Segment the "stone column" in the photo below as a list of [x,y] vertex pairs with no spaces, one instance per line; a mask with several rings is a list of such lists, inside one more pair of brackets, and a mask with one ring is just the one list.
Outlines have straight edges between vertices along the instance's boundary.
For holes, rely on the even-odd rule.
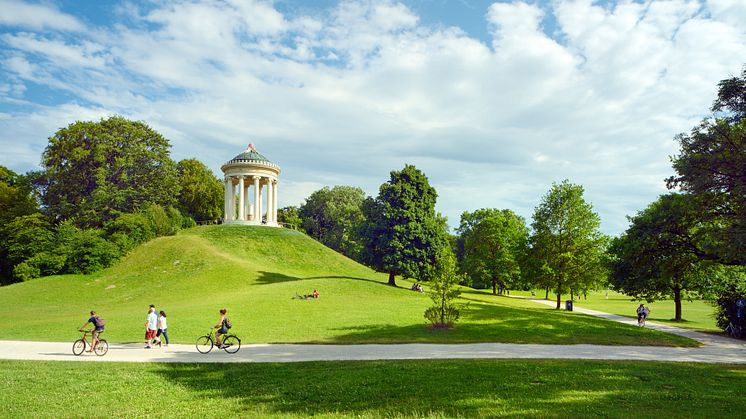
[[244,193],[244,176],[239,176],[238,179],[239,198],[238,201],[238,220],[245,221],[245,205],[244,198],[245,200]]
[[259,186],[259,197],[258,204],[257,206],[259,210],[258,213],[258,223],[261,224],[262,222],[262,210],[263,204],[262,206],[263,194],[263,186],[260,181]]
[[278,180],[274,180],[273,193],[273,222],[277,224],[277,215],[278,187]]
[[254,212],[253,210],[255,224],[261,224],[261,211],[260,188],[260,180],[258,176],[254,176],[253,178],[254,196],[254,200],[253,204]]
[[250,196],[249,192],[250,182],[246,181],[245,180],[244,187],[244,208],[245,220],[250,220]]
[[268,177],[267,182],[268,191],[267,194],[267,224],[270,224],[274,222],[273,217],[272,219],[273,212],[274,192],[272,179]]
[[226,176],[224,179],[224,213],[223,220],[225,221],[229,220],[230,208],[230,196],[231,178]]

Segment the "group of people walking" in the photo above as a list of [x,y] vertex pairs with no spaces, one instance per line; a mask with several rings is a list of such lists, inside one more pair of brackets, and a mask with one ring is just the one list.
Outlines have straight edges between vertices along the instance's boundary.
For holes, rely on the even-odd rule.
[[147,318],[145,324],[146,329],[145,336],[146,345],[145,348],[149,349],[156,345],[160,347],[162,346],[161,335],[165,342],[165,346],[168,346],[169,342],[167,331],[167,318],[166,314],[162,309],[157,315],[155,307],[152,303],[149,307]]

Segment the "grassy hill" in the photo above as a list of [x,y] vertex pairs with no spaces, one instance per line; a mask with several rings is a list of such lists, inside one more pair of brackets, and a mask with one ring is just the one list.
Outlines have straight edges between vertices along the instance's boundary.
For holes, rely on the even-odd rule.
[[[191,343],[217,321],[219,308],[226,307],[234,324],[233,331],[248,342],[386,343],[403,342],[452,342],[586,343],[691,346],[694,342],[684,338],[539,306],[532,302],[492,296],[484,292],[465,289],[462,302],[469,303],[456,329],[451,331],[430,331],[422,314],[430,302],[428,296],[407,290],[410,283],[402,281],[403,289],[387,286],[385,277],[329,249],[300,233],[290,230],[240,226],[205,226],[184,231],[175,236],[159,238],[137,248],[114,267],[92,275],[69,275],[49,277],[0,288],[0,339],[43,340],[73,340],[90,310],[95,310],[107,320],[107,340],[122,342],[137,342],[143,338],[147,308],[150,303],[168,313],[170,338],[176,343]],[[315,287],[322,294],[319,300],[294,300],[294,294],[310,293]]]

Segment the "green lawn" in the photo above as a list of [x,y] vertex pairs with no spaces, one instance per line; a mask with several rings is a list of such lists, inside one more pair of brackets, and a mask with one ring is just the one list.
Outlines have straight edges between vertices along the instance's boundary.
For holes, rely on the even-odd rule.
[[[636,309],[642,302],[651,309],[650,320],[657,322],[705,332],[723,332],[716,326],[714,318],[714,308],[709,302],[702,300],[682,301],[682,308],[683,321],[679,322],[674,321],[675,313],[675,308],[673,300],[663,300],[650,303],[634,300],[630,297],[613,291],[596,291],[588,294],[586,299],[580,297],[575,300],[575,306],[636,318]],[[519,291],[511,293],[516,295],[529,296],[531,291]],[[546,293],[536,290],[537,297],[543,298]],[[556,297],[550,293],[550,299]],[[565,301],[568,297],[563,299],[563,307]]]
[[746,384],[746,366],[644,362],[554,361],[548,360],[478,360],[410,361],[326,362],[269,364],[168,364],[0,361],[0,416],[10,417],[302,417],[313,415],[324,417],[475,417],[498,416],[521,417],[741,417],[746,409],[746,400],[742,394]]
[[[410,282],[400,281],[402,288],[386,286],[386,277],[350,260],[295,231],[259,227],[207,226],[186,230],[175,236],[156,239],[136,249],[114,267],[90,276],[72,275],[44,278],[0,288],[0,339],[71,341],[78,337],[77,330],[92,308],[107,320],[106,338],[113,342],[136,342],[143,339],[147,305],[154,304],[168,313],[170,338],[176,343],[191,343],[217,321],[219,308],[226,307],[234,324],[234,330],[245,342],[382,343],[415,342],[492,342],[693,346],[697,343],[685,338],[540,306],[527,301],[490,296],[487,292],[465,289],[463,303],[468,303],[455,331],[433,331],[428,329],[422,313],[431,302],[427,295],[409,291]],[[322,294],[319,300],[292,300],[296,293],[310,293],[315,287]]]

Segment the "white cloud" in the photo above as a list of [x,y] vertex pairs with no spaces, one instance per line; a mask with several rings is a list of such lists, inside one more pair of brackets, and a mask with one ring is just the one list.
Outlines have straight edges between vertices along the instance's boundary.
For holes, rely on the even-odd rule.
[[[284,15],[267,2],[166,2],[146,12],[127,7],[127,17],[135,24],[100,28],[74,39],[41,32],[3,34],[3,68],[13,79],[0,87],[0,101],[22,93],[15,85],[28,81],[63,91],[89,105],[65,104],[15,112],[1,122],[0,146],[13,150],[9,166],[21,169],[35,165],[49,135],[71,121],[116,113],[146,121],[172,140],[174,158],[198,157],[218,172],[220,165],[254,141],[260,151],[283,167],[280,205],[298,204],[312,191],[324,185],[351,184],[374,194],[391,171],[411,162],[426,172],[439,192],[439,207],[455,226],[462,211],[486,207],[510,207],[528,218],[552,182],[567,178],[586,187],[587,196],[601,213],[605,231],[618,232],[627,224],[624,216],[635,213],[664,191],[663,179],[672,173],[667,157],[678,150],[672,136],[691,127],[708,111],[718,81],[740,71],[746,52],[746,35],[743,25],[729,17],[740,12],[726,1],[702,3],[691,0],[640,3],[626,2],[603,7],[589,0],[557,0],[550,8],[522,2],[497,3],[487,8],[484,23],[493,38],[486,43],[457,28],[435,28],[424,25],[410,8],[395,2],[345,1],[326,13],[313,16]],[[549,36],[544,26],[551,15],[557,23]]]
[[50,29],[68,31],[80,31],[85,29],[79,20],[74,17],[59,11],[56,7],[46,4],[32,4],[17,0],[0,0],[0,26],[16,26],[38,30],[45,29]]

